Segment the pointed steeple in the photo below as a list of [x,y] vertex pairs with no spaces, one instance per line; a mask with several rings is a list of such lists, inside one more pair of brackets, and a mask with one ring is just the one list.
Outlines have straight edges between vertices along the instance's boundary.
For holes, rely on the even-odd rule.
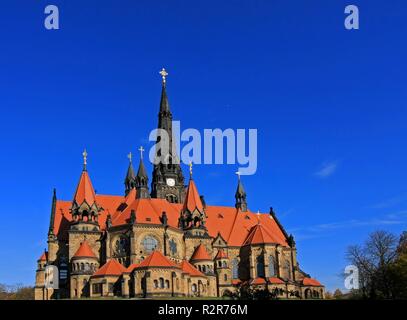
[[56,209],[56,205],[57,199],[56,194],[56,190],[54,187],[53,191],[52,204],[50,222],[48,236],[51,237],[55,236],[54,235],[54,226]]
[[132,154],[131,151],[128,155],[129,161],[129,165],[126,176],[125,181],[125,194],[127,195],[130,191],[131,189],[135,188],[135,174],[134,169],[132,163]]
[[160,71],[160,73],[162,77],[162,88],[160,104],[160,113],[164,113],[171,114],[167,95],[166,90],[166,77],[168,74],[164,68]]
[[71,211],[75,222],[81,221],[97,223],[97,219],[99,211],[101,211],[96,201],[96,195],[90,178],[88,174],[87,167],[87,155],[86,150],[83,154],[84,158],[84,163],[83,170],[81,174],[79,182],[76,189],[72,204]]
[[185,230],[188,229],[198,228],[206,230],[205,224],[206,220],[206,216],[205,209],[198,191],[194,181],[192,177],[192,169],[190,164],[190,178],[185,197],[184,203],[179,221],[179,226]]
[[238,184],[237,189],[235,195],[236,202],[235,205],[236,208],[241,210],[242,212],[246,212],[247,210],[246,194],[245,190],[241,181],[241,176],[240,172],[236,172],[236,173],[238,176]]
[[148,175],[147,175],[143,160],[143,155],[144,149],[142,146],[138,149],[140,152],[140,161],[138,170],[137,175],[135,179],[135,183],[137,192],[136,198],[148,198],[150,197],[148,187]]
[[[171,202],[176,203],[182,203],[184,199],[185,193],[184,179],[181,168],[175,145],[175,141],[173,140],[172,116],[166,90],[166,78],[168,74],[164,68],[159,72],[162,77],[162,87],[160,104],[160,108],[158,116],[158,126],[157,141],[155,157],[155,162],[152,179],[151,190],[151,198],[157,198],[166,199]],[[167,140],[163,138],[166,131],[168,138],[168,146],[169,147],[163,148],[160,143],[162,140],[162,143]],[[165,155],[163,152],[165,149]]]

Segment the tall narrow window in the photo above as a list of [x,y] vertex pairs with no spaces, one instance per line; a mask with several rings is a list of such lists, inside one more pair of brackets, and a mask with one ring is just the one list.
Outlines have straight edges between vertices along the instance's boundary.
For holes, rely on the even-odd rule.
[[257,262],[257,277],[265,277],[264,263],[264,259],[263,255],[259,255],[256,260]]
[[272,256],[270,256],[269,259],[269,273],[270,277],[272,277],[276,275],[276,267],[275,258]]
[[234,279],[238,279],[238,259],[236,258],[232,260],[232,278]]

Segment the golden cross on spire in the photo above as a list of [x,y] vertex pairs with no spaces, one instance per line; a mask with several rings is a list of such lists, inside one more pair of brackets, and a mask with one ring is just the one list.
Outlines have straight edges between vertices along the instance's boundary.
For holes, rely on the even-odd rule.
[[82,154],[83,158],[84,171],[85,169],[86,171],[87,162],[87,158],[88,154],[85,148]]
[[132,162],[132,152],[130,152],[127,156],[130,162],[131,164]]
[[193,169],[193,165],[192,160],[189,164],[189,169],[190,177],[192,178]]
[[162,77],[162,81],[164,85],[166,82],[166,78],[168,75],[168,74],[165,69],[166,68],[162,68],[162,69],[159,73]]
[[146,150],[142,147],[144,146],[140,146],[140,148],[138,149],[140,152],[140,159],[143,159],[143,152]]

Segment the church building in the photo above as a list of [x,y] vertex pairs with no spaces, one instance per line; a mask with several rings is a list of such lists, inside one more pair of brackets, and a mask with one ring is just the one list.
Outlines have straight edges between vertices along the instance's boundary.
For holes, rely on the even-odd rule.
[[[234,206],[211,206],[198,191],[199,181],[194,181],[191,164],[187,182],[171,142],[169,152],[165,156],[156,151],[156,156],[167,160],[154,164],[150,187],[141,146],[137,172],[134,168],[131,153],[122,195],[111,195],[97,194],[92,184],[87,162],[88,153],[83,153],[83,167],[73,198],[68,200],[58,200],[54,189],[49,228],[47,238],[48,248],[37,261],[35,296],[36,300],[117,297],[126,298],[183,297],[217,297],[247,294],[261,291],[271,293],[275,298],[292,299],[324,299],[324,286],[300,269],[294,237],[287,234],[271,207],[269,213],[254,213],[249,208],[248,198],[242,180],[239,175],[234,199],[225,199],[226,203],[234,202]],[[166,80],[167,74],[163,68],[161,98],[158,119],[158,128],[165,130],[172,139],[172,115],[167,95]]]

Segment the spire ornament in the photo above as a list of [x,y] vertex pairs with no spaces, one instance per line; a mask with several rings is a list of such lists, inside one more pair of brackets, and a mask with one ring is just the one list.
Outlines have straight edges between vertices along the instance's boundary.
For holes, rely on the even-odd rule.
[[193,168],[193,164],[191,161],[189,164],[189,169],[190,177],[192,180]]
[[88,152],[87,154],[86,148],[85,148],[82,154],[83,158],[83,170],[86,171],[87,169],[87,160]]
[[146,150],[142,147],[144,146],[139,146],[141,147],[137,150],[140,151],[140,159],[143,160],[143,152]]
[[130,152],[127,156],[129,160],[130,163],[132,163],[132,152]]
[[166,83],[166,78],[168,75],[168,74],[165,69],[166,68],[162,68],[162,69],[159,73],[162,77],[162,82],[164,86]]

